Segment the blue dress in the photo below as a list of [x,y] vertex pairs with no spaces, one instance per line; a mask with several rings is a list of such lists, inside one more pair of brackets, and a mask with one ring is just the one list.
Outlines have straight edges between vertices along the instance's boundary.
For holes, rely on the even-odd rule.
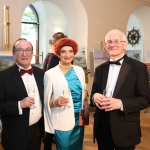
[[56,148],[58,150],[82,150],[83,141],[84,133],[84,127],[82,126],[78,126],[79,120],[79,112],[81,108],[82,102],[82,87],[80,82],[74,70],[74,68],[71,68],[65,75],[65,77],[68,83],[69,87],[70,88],[73,101],[74,106],[75,120],[75,125],[73,129],[68,131],[65,131],[55,130]]

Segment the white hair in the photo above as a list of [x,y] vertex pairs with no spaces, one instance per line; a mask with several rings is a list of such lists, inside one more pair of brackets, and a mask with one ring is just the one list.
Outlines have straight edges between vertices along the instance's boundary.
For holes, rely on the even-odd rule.
[[110,30],[106,35],[105,38],[105,43],[106,41],[106,40],[110,33],[115,32],[118,34],[120,34],[122,38],[122,40],[127,42],[127,39],[124,33],[121,31],[117,29],[112,29],[114,30]]

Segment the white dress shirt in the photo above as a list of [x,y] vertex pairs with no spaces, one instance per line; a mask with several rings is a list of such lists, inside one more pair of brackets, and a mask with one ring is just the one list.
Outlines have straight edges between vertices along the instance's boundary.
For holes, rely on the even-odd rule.
[[[35,85],[35,95],[34,97],[35,101],[35,105],[34,103],[35,108],[30,108],[29,124],[29,126],[30,126],[38,122],[42,115],[42,105],[40,99],[40,97],[37,85],[35,79],[34,75],[33,74],[31,75],[27,73],[26,73],[20,77],[22,78],[22,79],[24,83],[27,93],[28,93],[28,87],[27,85],[32,83],[33,84]],[[19,110],[19,114],[22,115],[22,110],[20,106],[20,100],[18,103]],[[19,71],[20,73],[20,69],[25,69],[21,67],[22,66],[16,65],[19,67]],[[31,65],[27,70],[32,68]]]
[[[123,59],[119,61],[121,65],[111,64],[109,66],[109,70],[107,82],[105,91],[106,90],[107,91],[111,91],[111,98],[113,95],[116,84],[119,74],[123,61]],[[121,106],[121,109],[119,109],[123,111],[123,103]],[[117,58],[115,61],[116,61],[121,58]],[[114,61],[114,60],[109,59],[111,60],[109,61]],[[121,102],[122,103],[122,100]]]
[[112,96],[115,88],[115,87],[118,77],[120,70],[123,60],[124,59],[120,60],[121,65],[111,64],[109,66],[109,70],[107,82],[105,91],[106,90],[107,91],[111,91],[112,92]]

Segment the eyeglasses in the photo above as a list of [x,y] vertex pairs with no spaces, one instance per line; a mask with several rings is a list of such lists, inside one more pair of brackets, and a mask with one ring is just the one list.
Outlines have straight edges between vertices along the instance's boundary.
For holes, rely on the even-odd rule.
[[114,42],[110,40],[109,40],[105,43],[109,46],[113,43],[116,45],[118,45],[122,42],[127,42],[125,41],[115,40]]
[[24,49],[26,50],[19,48],[14,51],[17,51],[17,53],[22,54],[25,52],[27,53],[25,54],[30,54],[34,51],[31,49]]

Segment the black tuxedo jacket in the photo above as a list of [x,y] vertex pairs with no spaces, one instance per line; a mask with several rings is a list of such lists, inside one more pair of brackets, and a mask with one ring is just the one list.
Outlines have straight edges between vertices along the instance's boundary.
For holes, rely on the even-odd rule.
[[[14,65],[4,70],[0,71],[0,113],[2,121],[3,126],[2,137],[2,146],[7,149],[7,148],[13,150],[27,150],[28,140],[27,142],[28,137],[29,123],[29,118],[30,108],[21,109],[23,110],[23,114],[19,116],[18,103],[18,102],[28,96],[23,82],[19,72],[16,64],[14,64]],[[44,71],[34,66],[32,66],[32,67],[34,71],[33,73],[37,84],[42,105],[43,107],[43,81]],[[39,120],[39,124],[42,138],[44,131],[44,124],[43,117]]]
[[[124,111],[119,110],[115,110],[108,113],[100,109],[96,108],[96,110],[94,118],[94,139],[97,135],[97,129],[98,131],[100,127],[99,125],[105,120],[104,115],[105,117],[106,113],[109,115],[109,119],[112,137],[114,142],[117,147],[121,147],[132,146],[138,144],[140,141],[141,134],[140,123],[140,110],[144,109],[150,105],[150,96],[149,83],[147,70],[146,65],[140,62],[130,58],[125,55],[124,61],[123,61],[117,81],[114,91],[113,96],[115,98],[121,99],[123,106]],[[91,97],[93,97],[93,94],[98,93],[103,93],[103,90],[105,90],[106,86],[109,68],[109,63],[107,62],[96,68],[94,80],[92,88]]]

